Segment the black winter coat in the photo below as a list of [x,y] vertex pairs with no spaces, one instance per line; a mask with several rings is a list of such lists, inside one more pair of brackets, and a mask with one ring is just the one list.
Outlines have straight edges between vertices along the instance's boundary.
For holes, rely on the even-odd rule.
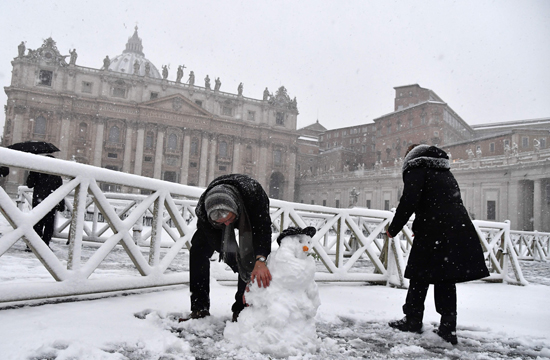
[[[26,185],[30,188],[34,188],[32,205],[34,207],[41,203],[43,200],[57,189],[63,185],[63,181],[61,177],[57,175],[53,175],[31,171],[27,178]],[[54,210],[63,211],[65,210],[65,205],[63,200],[58,205]]]
[[222,232],[221,228],[216,228],[209,222],[205,207],[205,197],[207,193],[212,187],[223,184],[234,186],[239,192],[248,215],[252,229],[254,255],[261,255],[267,257],[271,251],[271,238],[272,232],[271,225],[271,220],[269,212],[269,199],[262,187],[256,180],[241,174],[230,174],[228,175],[223,175],[213,180],[199,199],[195,212],[198,218],[197,225],[197,231],[203,231],[208,239],[211,239],[218,243],[222,240]]
[[414,238],[405,273],[405,277],[430,283],[458,283],[482,278],[489,275],[484,259],[483,252],[479,238],[462,201],[458,184],[450,171],[450,166],[447,154],[436,146],[420,145],[409,152],[405,158],[403,166],[404,190],[394,217],[388,231],[391,236],[396,236],[414,212],[416,214],[412,227]]

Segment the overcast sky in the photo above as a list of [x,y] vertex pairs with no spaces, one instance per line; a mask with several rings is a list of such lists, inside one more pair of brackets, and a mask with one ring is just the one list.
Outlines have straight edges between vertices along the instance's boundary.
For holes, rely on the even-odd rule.
[[[145,55],[160,70],[163,65],[170,65],[169,80],[175,80],[177,65],[186,65],[184,81],[190,69],[195,72],[197,85],[203,86],[206,74],[212,79],[220,77],[222,91],[236,93],[239,82],[244,84],[243,96],[261,98],[266,86],[273,93],[283,84],[292,98],[297,97],[299,113],[298,128],[318,121],[329,129],[366,123],[393,111],[394,87],[413,84],[433,90],[469,124],[475,124],[550,117],[550,0],[375,1],[318,0],[236,1],[185,0],[169,1],[116,0],[76,1],[29,1],[2,1],[0,8],[0,85],[8,87],[11,77],[11,61],[17,54],[17,45],[24,40],[28,48],[36,49],[51,35],[61,53],[69,55],[69,49],[76,48],[78,54],[77,65],[100,68],[105,54],[112,58],[122,53],[137,23]],[[6,94],[1,91],[0,102],[6,104]],[[3,112],[0,121],[3,130],[4,116]]]

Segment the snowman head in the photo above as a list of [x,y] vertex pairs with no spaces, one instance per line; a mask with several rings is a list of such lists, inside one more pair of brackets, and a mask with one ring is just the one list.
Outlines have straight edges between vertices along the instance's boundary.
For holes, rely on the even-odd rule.
[[281,241],[285,238],[285,245],[289,245],[293,247],[295,256],[298,258],[305,258],[312,249],[312,237],[316,234],[316,229],[313,227],[307,227],[303,229],[296,227],[291,227],[286,229],[281,233],[277,239],[278,244],[281,245]]

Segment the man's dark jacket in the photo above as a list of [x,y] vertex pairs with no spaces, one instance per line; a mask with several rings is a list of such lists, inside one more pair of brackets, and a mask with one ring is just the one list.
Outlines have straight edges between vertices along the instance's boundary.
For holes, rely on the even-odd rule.
[[[37,172],[31,171],[27,178],[26,185],[30,188],[34,188],[32,205],[34,207],[41,203],[41,202],[58,188],[63,185],[63,181],[61,177],[57,175],[53,175]],[[64,211],[65,209],[64,201],[61,201],[55,210]]]
[[482,278],[489,275],[484,259],[483,252],[476,230],[463,204],[458,184],[451,172],[447,154],[436,146],[420,145],[409,152],[405,158],[403,166],[404,190],[394,217],[388,231],[391,236],[396,236],[414,212],[415,217],[412,227],[414,238],[404,277],[430,283],[458,283]]
[[255,256],[261,255],[267,257],[271,251],[271,220],[269,212],[269,199],[262,187],[257,181],[245,175],[239,174],[230,174],[221,176],[213,180],[199,199],[195,212],[197,216],[197,231],[205,232],[205,237],[215,243],[214,248],[219,249],[222,236],[222,229],[214,227],[208,219],[205,207],[205,197],[209,190],[214,187],[222,184],[234,186],[238,190],[249,218],[252,229],[253,245]]

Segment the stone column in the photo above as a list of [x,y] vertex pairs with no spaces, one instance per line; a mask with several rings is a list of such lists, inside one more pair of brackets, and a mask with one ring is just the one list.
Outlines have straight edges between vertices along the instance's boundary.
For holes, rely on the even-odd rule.
[[64,159],[69,160],[69,140],[71,137],[70,131],[71,127],[70,114],[62,114],[60,134],[59,149],[62,151],[59,157]]
[[[23,137],[23,130],[28,120],[25,119],[27,111],[27,107],[20,105],[16,105],[14,108],[13,130],[12,137],[12,144],[14,144],[22,141]],[[17,193],[18,186],[20,185],[23,180],[19,173],[18,169],[10,169],[10,173],[5,184],[5,190],[12,193]]]
[[523,212],[521,208],[520,199],[521,184],[517,181],[510,181],[508,184],[507,194],[508,192],[508,204],[507,202],[508,210],[508,219],[511,223],[511,229],[519,230],[523,228]]
[[234,138],[233,149],[233,153],[232,172],[235,173],[242,173],[241,162],[241,139],[236,137]]
[[126,121],[126,129],[125,146],[123,160],[123,167],[122,171],[126,173],[131,173],[131,163],[132,145],[133,129],[134,131],[135,121]]
[[145,124],[139,122],[137,125],[136,151],[135,155],[134,174],[138,175],[142,175],[143,156],[145,136]]
[[267,173],[268,155],[268,150],[269,144],[265,141],[260,141],[259,144],[260,152],[258,162],[258,177],[257,179],[260,183],[264,189],[269,189],[268,184],[266,184]]
[[199,169],[199,178],[198,187],[206,187],[207,173],[208,151],[209,138],[209,134],[203,131],[201,142],[200,162]]
[[188,182],[189,167],[190,147],[190,135],[186,132],[184,132],[183,145],[182,159],[180,177],[180,183],[186,185]]
[[94,148],[93,165],[97,167],[101,167],[102,161],[103,144],[104,138],[104,134],[105,120],[107,120],[103,118],[99,118],[97,122],[96,129],[96,134]]
[[217,138],[213,136],[211,136],[209,156],[208,154],[209,161],[208,176],[208,185],[215,177],[215,173],[217,162],[216,163],[217,145]]
[[533,206],[533,230],[542,231],[542,201],[543,197],[542,188],[542,180],[537,178],[534,182]]
[[[481,182],[477,184],[475,182],[472,187],[473,194],[473,198],[474,200],[472,204],[473,206],[473,211],[476,216],[476,219],[482,220],[486,220],[486,218],[487,214],[482,210],[486,207],[484,207],[482,202],[484,201],[482,194],[482,186]],[[479,199],[476,202],[475,199]]]
[[26,106],[16,105],[14,108],[15,115],[13,121],[13,125],[12,142],[15,143],[21,142],[23,137],[23,129],[25,121],[25,115],[27,111]]
[[154,170],[153,177],[157,179],[161,179],[162,164],[163,156],[164,136],[166,129],[164,126],[159,126],[157,133],[157,140],[155,153]]
[[[285,189],[285,195],[284,200],[294,202],[295,182],[296,159],[296,155],[298,150],[296,146],[291,146],[290,149],[289,159],[287,164],[288,168],[287,174],[288,178],[286,182],[288,187]],[[315,202],[318,204],[323,202]]]

